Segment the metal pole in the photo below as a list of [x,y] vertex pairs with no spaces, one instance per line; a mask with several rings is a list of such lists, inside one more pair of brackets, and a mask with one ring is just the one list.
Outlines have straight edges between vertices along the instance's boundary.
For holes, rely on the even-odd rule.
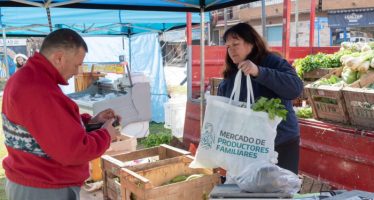
[[298,40],[299,36],[298,31],[298,23],[299,13],[298,0],[295,0],[295,28],[296,38],[295,36],[296,40],[295,42],[297,47],[298,45],[299,47]]
[[191,13],[188,12],[187,15],[187,19],[186,34],[187,42],[186,40],[187,46],[187,88],[187,97],[192,100],[192,45],[192,26],[191,21],[192,23],[192,17]]
[[52,25],[50,12],[50,8],[48,6],[46,9],[48,21],[49,26],[50,30],[51,33],[53,30]]
[[310,27],[309,44],[310,51],[311,55],[313,53],[314,39],[314,32],[315,28],[314,24],[315,18],[315,2],[316,4],[315,0],[311,0],[310,15]]
[[320,47],[320,19],[321,18],[317,17],[317,28],[318,38],[317,36],[318,40],[318,47]]
[[4,54],[5,68],[6,78],[8,79],[10,75],[9,70],[9,66],[7,52],[6,35],[5,25],[2,22],[2,11],[0,7],[0,24],[2,28],[3,44]]
[[210,24],[208,21],[207,26],[208,31],[207,29],[208,36],[207,34],[207,45],[210,46],[211,42],[211,31]]
[[[128,31],[129,45],[129,62],[128,64],[131,71],[132,65],[132,59],[131,44],[131,29],[132,28],[128,27]],[[130,75],[130,72],[129,73]]]
[[205,40],[204,33],[205,28],[204,15],[204,8],[201,8],[200,12],[201,18],[200,25],[201,29],[200,42],[200,101],[200,130],[202,130],[203,124],[204,113],[204,109],[205,97],[204,98],[205,92]]
[[262,16],[261,20],[262,24],[262,30],[263,38],[267,39],[265,38],[267,38],[266,33],[266,7],[265,0],[263,0],[261,1],[262,5]]
[[291,0],[284,0],[283,9],[283,25],[282,44],[282,51],[283,55],[287,60],[289,57],[289,42],[290,34],[289,36],[290,20]]
[[8,79],[10,75],[9,68],[8,57],[7,53],[7,49],[6,38],[5,25],[1,24],[2,28],[3,42],[4,55],[5,65],[6,78]]
[[224,33],[227,29],[227,8],[224,8]]

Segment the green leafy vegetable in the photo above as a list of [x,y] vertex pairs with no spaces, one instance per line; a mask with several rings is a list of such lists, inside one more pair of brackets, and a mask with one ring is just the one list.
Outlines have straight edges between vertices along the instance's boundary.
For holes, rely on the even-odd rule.
[[342,65],[340,59],[343,55],[351,53],[351,51],[349,50],[343,50],[332,54],[326,54],[320,53],[313,55],[309,55],[302,59],[296,59],[293,64],[299,77],[302,78],[304,73],[312,71],[319,68],[336,68],[341,66]]
[[311,85],[314,87],[317,87],[323,85],[332,85],[340,83],[343,80],[335,75],[332,75],[328,78],[322,78]]
[[352,69],[348,67],[344,67],[341,75],[344,82],[348,84],[350,84],[357,80],[358,72],[353,70]]
[[299,108],[296,113],[297,117],[302,118],[312,118],[312,109],[313,108],[309,107],[302,108],[304,107],[300,108]]
[[284,120],[286,120],[287,115],[288,111],[286,110],[284,105],[282,104],[281,99],[277,98],[267,99],[269,98],[262,97],[259,99],[251,106],[252,110],[256,111],[260,111],[267,112],[269,116],[270,119],[274,119],[277,116],[283,119]]
[[156,134],[150,134],[140,142],[146,148],[148,148],[158,146],[161,144],[170,144],[170,143],[172,139],[172,135],[169,133],[160,133]]

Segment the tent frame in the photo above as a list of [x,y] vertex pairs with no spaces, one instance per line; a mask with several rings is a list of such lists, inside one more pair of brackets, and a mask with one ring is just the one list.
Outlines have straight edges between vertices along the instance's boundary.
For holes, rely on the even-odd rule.
[[[42,6],[46,8],[48,13],[50,7],[52,6],[56,7],[56,6],[68,8],[79,8],[102,9],[128,10],[165,11],[170,11],[193,12],[200,12],[200,30],[201,34],[200,39],[200,127],[202,131],[203,120],[204,118],[205,86],[204,82],[205,78],[205,32],[204,12],[206,12],[228,7],[242,4],[257,1],[259,0],[238,0],[222,3],[221,4],[222,0],[216,0],[212,3],[206,6],[204,0],[199,0],[199,5],[189,4],[178,2],[178,0],[165,0],[171,2],[178,4],[182,4],[187,7],[172,7],[150,6],[124,5],[105,4],[101,4],[79,3],[85,0],[73,0],[65,2],[56,3],[52,3],[51,4],[52,0],[48,0],[47,2],[43,1],[45,3],[32,2],[25,0],[10,0],[12,1],[1,2],[0,6],[7,7],[25,6],[25,4],[36,6]],[[191,62],[191,52],[190,50],[188,51],[189,55],[189,62]],[[47,16],[51,27],[51,22],[50,15]],[[3,26],[3,36],[5,31]],[[191,68],[191,63],[187,65]],[[191,82],[188,83],[190,86]],[[217,1],[219,3],[216,5]]]

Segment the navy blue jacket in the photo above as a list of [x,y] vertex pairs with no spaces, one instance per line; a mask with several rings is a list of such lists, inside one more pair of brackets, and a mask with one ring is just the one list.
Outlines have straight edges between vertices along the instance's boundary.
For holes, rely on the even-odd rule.
[[[292,100],[298,97],[301,93],[303,89],[303,84],[301,80],[297,75],[295,71],[292,67],[286,60],[279,57],[274,54],[269,54],[261,63],[259,66],[259,75],[255,78],[251,77],[255,100],[256,100],[260,97],[273,98],[280,98],[288,111],[286,122],[284,120],[277,126],[277,135],[275,141],[275,146],[297,138],[299,135],[299,128],[297,118],[293,109]],[[218,95],[221,96],[230,97],[234,85],[235,73],[221,82],[218,89]],[[243,74],[241,83],[240,100],[241,101],[245,102],[247,95],[246,78]]]

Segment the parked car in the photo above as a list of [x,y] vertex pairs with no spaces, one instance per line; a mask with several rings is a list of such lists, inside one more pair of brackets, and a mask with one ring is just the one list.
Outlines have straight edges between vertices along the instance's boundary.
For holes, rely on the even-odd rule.
[[351,37],[350,40],[350,42],[373,42],[374,40],[373,38],[359,37]]

